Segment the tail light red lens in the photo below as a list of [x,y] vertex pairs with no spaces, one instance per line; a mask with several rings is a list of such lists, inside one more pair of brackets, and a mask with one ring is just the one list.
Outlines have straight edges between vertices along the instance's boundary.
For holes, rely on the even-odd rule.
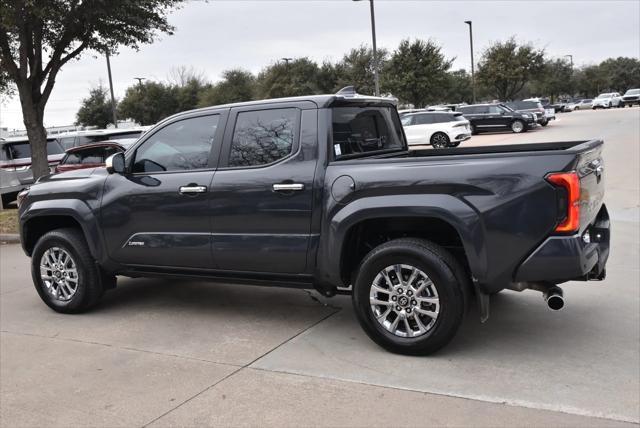
[[569,172],[567,173],[552,173],[547,176],[547,181],[562,189],[566,192],[566,196],[562,202],[566,204],[566,212],[555,229],[556,232],[564,233],[577,231],[580,226],[580,181],[576,172]]

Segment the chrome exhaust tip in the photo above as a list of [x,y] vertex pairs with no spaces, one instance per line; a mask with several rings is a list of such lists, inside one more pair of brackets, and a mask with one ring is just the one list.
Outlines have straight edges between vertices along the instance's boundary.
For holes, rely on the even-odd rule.
[[551,287],[544,292],[544,297],[545,301],[550,309],[555,311],[560,310],[564,307],[565,302],[563,296],[563,290],[559,287]]

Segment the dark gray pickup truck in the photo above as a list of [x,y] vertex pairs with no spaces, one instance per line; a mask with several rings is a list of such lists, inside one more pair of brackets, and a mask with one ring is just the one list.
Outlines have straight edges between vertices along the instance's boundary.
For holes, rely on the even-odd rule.
[[325,296],[352,293],[355,312],[365,332],[376,342],[390,351],[408,354],[426,354],[439,349],[454,337],[469,303],[476,300],[483,321],[489,316],[489,296],[505,289],[542,291],[548,306],[558,310],[564,303],[558,284],[571,280],[602,280],[609,251],[609,222],[604,197],[602,140],[414,151],[409,152],[394,100],[362,96],[348,89],[333,95],[268,100],[212,107],[178,114],[159,123],[126,152],[112,156],[105,167],[46,176],[19,195],[22,246],[32,261],[33,284],[43,301],[57,312],[72,313],[86,310],[97,303],[104,291],[116,287],[116,275],[135,277],[194,277],[234,283],[314,288]]

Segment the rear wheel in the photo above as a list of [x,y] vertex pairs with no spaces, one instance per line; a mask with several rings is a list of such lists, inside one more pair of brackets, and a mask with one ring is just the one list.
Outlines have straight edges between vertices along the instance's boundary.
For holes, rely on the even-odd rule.
[[432,147],[437,148],[445,148],[450,144],[450,140],[449,138],[445,133],[441,132],[436,132],[431,136],[430,141]]
[[541,126],[545,127],[549,124],[549,120],[545,118],[540,124],[541,124]]
[[420,239],[403,238],[390,241],[373,249],[361,263],[354,286],[353,303],[359,322],[367,335],[380,346],[392,352],[410,355],[425,355],[436,351],[446,345],[455,335],[462,321],[465,310],[468,280],[462,267],[446,250],[428,241]]
[[89,249],[82,233],[78,229],[66,228],[51,231],[42,236],[36,244],[32,256],[32,276],[35,287],[44,303],[57,312],[66,313],[76,313],[84,311],[97,303],[103,293],[101,274],[90,253]]
[[524,131],[525,129],[525,125],[523,121],[519,120],[516,120],[511,123],[511,128],[512,132],[516,133],[520,133]]

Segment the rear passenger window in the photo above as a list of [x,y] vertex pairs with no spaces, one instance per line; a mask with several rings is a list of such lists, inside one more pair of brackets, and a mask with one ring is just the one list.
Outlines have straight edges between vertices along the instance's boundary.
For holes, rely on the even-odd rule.
[[289,108],[287,109],[274,109],[239,113],[236,119],[228,165],[230,167],[256,166],[270,164],[288,156],[293,151],[295,125],[298,115],[298,109]]
[[419,115],[415,116],[416,124],[422,125],[435,123],[433,115],[423,114],[424,115]]
[[207,168],[212,145],[219,119],[219,115],[211,115],[186,119],[171,123],[149,137],[136,151],[133,172],[157,172],[190,170]]

